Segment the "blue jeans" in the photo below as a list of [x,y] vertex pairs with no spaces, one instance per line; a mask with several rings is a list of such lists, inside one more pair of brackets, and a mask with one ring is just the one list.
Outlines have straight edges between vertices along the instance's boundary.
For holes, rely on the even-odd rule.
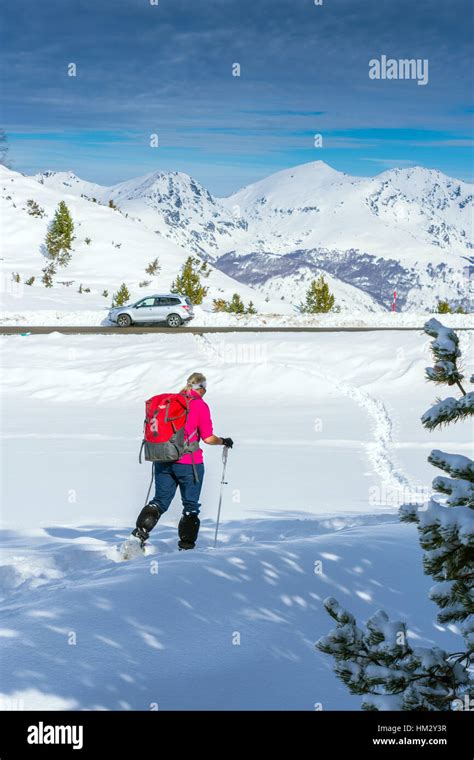
[[204,464],[196,464],[195,468],[199,480],[195,479],[192,464],[154,462],[155,495],[152,502],[156,504],[162,512],[167,511],[179,486],[183,508],[183,514],[199,514],[201,504],[199,500],[204,474]]

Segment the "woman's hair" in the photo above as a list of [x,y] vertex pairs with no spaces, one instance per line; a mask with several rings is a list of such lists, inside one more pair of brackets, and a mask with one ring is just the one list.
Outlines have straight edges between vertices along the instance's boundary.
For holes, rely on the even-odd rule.
[[202,373],[198,372],[193,372],[187,379],[185,388],[180,392],[185,392],[192,389],[196,390],[200,387],[205,387],[206,377]]

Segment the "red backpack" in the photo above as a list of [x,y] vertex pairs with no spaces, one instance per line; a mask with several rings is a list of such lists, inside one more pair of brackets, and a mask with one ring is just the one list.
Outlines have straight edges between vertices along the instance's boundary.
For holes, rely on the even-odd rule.
[[194,399],[190,396],[180,393],[166,393],[154,396],[146,401],[144,428],[144,436],[140,450],[139,460],[141,463],[141,456],[143,448],[145,460],[150,461],[171,462],[179,460],[186,453],[192,453],[199,448],[198,440],[190,442],[186,439],[184,430],[189,411],[189,405]]

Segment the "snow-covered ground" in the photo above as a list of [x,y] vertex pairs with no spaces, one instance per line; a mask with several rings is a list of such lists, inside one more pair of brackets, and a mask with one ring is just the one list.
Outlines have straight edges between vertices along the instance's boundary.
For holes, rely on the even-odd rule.
[[[154,702],[162,709],[314,709],[358,709],[360,703],[334,678],[330,659],[314,649],[314,641],[332,627],[321,601],[334,594],[362,620],[382,606],[392,616],[406,618],[416,643],[455,647],[455,629],[435,624],[436,607],[426,596],[432,580],[423,575],[415,527],[399,524],[396,510],[401,501],[424,501],[435,473],[425,459],[432,448],[470,455],[472,443],[468,424],[429,434],[418,419],[434,400],[433,389],[424,382],[423,369],[428,363],[428,340],[416,333],[383,333],[343,334],[263,335],[39,335],[2,337],[2,496],[3,550],[0,569],[3,612],[2,699],[21,699],[25,708],[149,709]],[[149,555],[130,564],[117,562],[116,546],[125,538],[145,497],[150,466],[137,464],[144,400],[155,392],[179,389],[188,372],[199,369],[209,377],[208,396],[218,434],[233,436],[236,444],[229,457],[220,546],[214,551],[212,542],[221,473],[220,448],[207,448],[200,543],[194,552],[176,552],[176,527],[181,512],[177,500],[155,531]],[[467,375],[470,371],[470,332],[460,333]],[[314,573],[317,560],[322,560],[322,573]]]

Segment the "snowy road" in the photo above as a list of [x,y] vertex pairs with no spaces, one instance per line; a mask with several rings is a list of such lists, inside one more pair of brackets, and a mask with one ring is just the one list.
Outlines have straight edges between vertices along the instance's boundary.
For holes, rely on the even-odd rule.
[[[327,326],[323,327],[293,326],[289,327],[275,326],[264,327],[260,326],[184,326],[177,328],[150,326],[133,326],[125,329],[111,326],[78,326],[57,324],[59,325],[0,325],[0,334],[6,335],[27,333],[36,334],[49,334],[53,332],[58,332],[62,334],[121,334],[183,334],[258,333],[332,333],[347,332],[351,333],[368,332],[394,332],[404,331],[420,333],[421,328],[401,326],[397,327],[371,326]],[[462,327],[457,330],[469,330],[469,327]]]

